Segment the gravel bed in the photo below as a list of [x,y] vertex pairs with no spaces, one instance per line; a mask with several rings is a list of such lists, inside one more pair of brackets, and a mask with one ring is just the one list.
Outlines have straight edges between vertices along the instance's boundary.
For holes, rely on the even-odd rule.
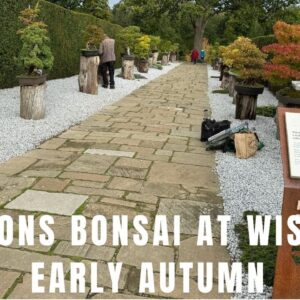
[[[46,103],[46,115],[45,119],[37,121],[30,121],[19,118],[19,101],[20,103],[19,87],[0,90],[0,163],[5,161],[13,157],[22,155],[29,150],[33,149],[44,141],[59,134],[72,126],[84,120],[89,116],[99,111],[104,107],[112,104],[154,79],[168,72],[179,65],[179,63],[175,63],[163,68],[164,70],[150,69],[148,74],[142,74],[148,79],[132,80],[134,81],[124,80],[116,76],[116,89],[114,90],[99,88],[99,95],[96,96],[80,93],[78,89],[77,75],[69,78],[48,81],[45,99]],[[120,74],[120,70],[116,70],[116,74]]]
[[[260,151],[253,157],[246,160],[237,159],[233,153],[223,153],[218,151],[216,155],[217,171],[220,182],[221,195],[224,200],[224,207],[225,215],[230,215],[232,218],[232,223],[229,229],[228,239],[230,255],[234,261],[238,261],[240,253],[238,247],[238,240],[234,232],[234,224],[240,223],[244,212],[248,210],[256,210],[263,214],[275,216],[281,214],[281,207],[283,195],[283,183],[282,166],[280,152],[280,144],[276,137],[277,128],[273,118],[258,116],[256,121],[249,121],[250,128],[255,128],[261,141],[265,144],[265,148]],[[232,96],[221,94],[213,94],[212,91],[220,89],[220,81],[210,76],[218,76],[219,72],[215,71],[208,67],[209,84],[209,95],[213,118],[217,120],[229,119],[234,126],[243,122],[235,119],[235,105],[232,104]],[[258,106],[273,105],[277,105],[277,100],[266,88],[264,94],[259,96],[258,102]],[[245,291],[240,295],[236,295],[237,298],[270,298],[271,289],[266,287],[264,295],[248,295],[245,287]]]

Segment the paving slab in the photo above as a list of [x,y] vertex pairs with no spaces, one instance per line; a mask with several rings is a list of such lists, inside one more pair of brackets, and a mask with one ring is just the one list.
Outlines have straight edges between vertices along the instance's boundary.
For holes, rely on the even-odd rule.
[[135,152],[116,151],[111,150],[95,149],[89,149],[85,151],[86,154],[97,155],[102,155],[118,157],[134,157],[135,153]]
[[0,284],[0,298],[3,299],[7,291],[9,290],[20,275],[21,273],[9,271],[0,270],[0,279],[1,277]]
[[27,190],[27,191],[8,204],[7,204],[5,208],[29,211],[36,211],[62,215],[70,216],[89,198],[85,195],[81,195],[58,193],[51,193],[40,191]]
[[45,288],[45,293],[32,293],[32,287],[31,289],[32,281],[31,274],[25,274],[22,281],[18,284],[16,286],[8,298],[11,299],[85,299],[87,296],[89,291],[89,287],[85,289],[85,293],[82,294],[78,293],[79,294],[70,293],[70,283],[69,281],[65,281],[66,293],[60,294],[62,293],[55,292],[57,293],[49,293],[50,277],[45,276],[45,278],[41,283]]

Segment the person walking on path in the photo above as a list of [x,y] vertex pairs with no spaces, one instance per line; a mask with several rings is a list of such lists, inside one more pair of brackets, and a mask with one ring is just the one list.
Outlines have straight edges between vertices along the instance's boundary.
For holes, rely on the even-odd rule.
[[199,53],[197,49],[194,49],[192,52],[191,58],[193,63],[196,64],[199,58]]
[[108,84],[107,71],[109,71],[110,82],[109,82],[111,90],[115,88],[114,74],[115,72],[115,63],[116,59],[115,50],[115,40],[110,38],[106,35],[105,36],[103,41],[100,45],[99,52],[101,60],[100,71],[101,75],[103,78],[103,86],[104,88],[108,88]]

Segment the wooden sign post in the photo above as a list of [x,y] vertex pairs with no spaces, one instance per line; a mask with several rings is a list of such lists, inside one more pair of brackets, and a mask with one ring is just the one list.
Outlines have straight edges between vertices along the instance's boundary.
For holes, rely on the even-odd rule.
[[283,244],[279,247],[277,256],[275,278],[274,282],[273,297],[275,299],[300,299],[300,247],[295,248],[289,245],[287,241],[287,235],[291,233],[288,229],[287,225],[287,221],[290,216],[300,214],[300,179],[292,179],[290,169],[289,153],[285,115],[287,112],[298,113],[300,114],[300,109],[282,108],[278,108],[278,114],[280,133],[281,148],[283,164],[284,178],[284,196],[282,210],[282,216],[283,226],[282,230],[283,238]]

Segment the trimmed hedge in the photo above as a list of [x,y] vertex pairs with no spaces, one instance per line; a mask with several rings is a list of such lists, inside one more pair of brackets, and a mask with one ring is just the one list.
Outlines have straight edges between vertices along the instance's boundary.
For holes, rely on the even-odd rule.
[[277,42],[276,37],[273,35],[268,35],[264,36],[260,36],[253,38],[252,37],[252,41],[256,44],[259,49],[262,49],[263,47]]
[[[74,12],[63,8],[57,5],[42,0],[40,1],[41,19],[48,25],[49,35],[51,42],[51,47],[55,60],[53,69],[49,75],[49,79],[63,78],[78,74],[79,68],[80,49],[85,47],[83,39],[85,28],[89,25],[93,24],[99,26],[110,36],[115,38],[117,33],[122,27],[94,17],[90,15]],[[18,67],[17,57],[21,46],[19,38],[16,33],[20,26],[18,19],[19,12],[30,4],[34,5],[37,0],[1,0],[0,9],[0,23],[1,27],[0,34],[0,88],[7,88],[17,85],[16,76],[24,71]],[[120,54],[121,50],[117,43],[116,53],[118,58],[117,65],[120,66]]]

